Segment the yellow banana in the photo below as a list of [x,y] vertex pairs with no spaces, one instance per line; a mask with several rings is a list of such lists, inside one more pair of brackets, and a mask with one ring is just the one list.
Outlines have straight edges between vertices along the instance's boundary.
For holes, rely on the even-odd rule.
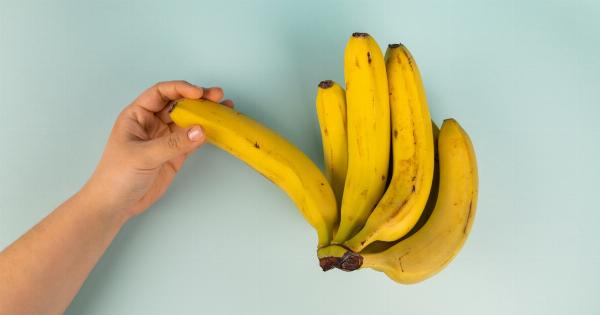
[[411,230],[420,217],[427,201],[431,187],[434,168],[434,140],[432,132],[432,124],[425,96],[424,89],[416,63],[407,49],[401,44],[390,45],[386,53],[386,66],[389,88],[391,113],[393,160],[393,172],[391,181],[385,193],[369,217],[364,227],[353,237],[343,244],[354,252],[359,252],[374,241],[394,241],[399,239]]
[[355,254],[348,262],[342,262],[339,268],[353,270],[359,267],[364,268],[371,268],[383,272],[389,277],[397,282],[407,284],[419,282],[434,275],[445,267],[456,255],[462,247],[471,229],[475,215],[478,191],[478,178],[475,154],[471,141],[467,134],[455,120],[449,119],[444,121],[440,131],[439,140],[440,185],[438,198],[432,214],[423,227],[411,236],[382,252],[374,253]]
[[[424,226],[434,209],[437,199],[439,187],[439,179],[440,175],[437,148],[439,129],[436,124],[432,120],[432,125],[434,141],[434,148],[436,148],[434,155],[434,171],[431,189],[425,206],[420,217],[415,225],[408,233],[398,240],[393,242],[375,241],[368,246],[361,250],[360,254],[373,253],[381,252],[393,246],[414,234]],[[344,253],[343,253],[337,257],[342,257]],[[339,253],[333,252],[334,255]],[[327,246],[323,249],[329,248]]]
[[339,204],[341,203],[346,175],[348,155],[347,142],[346,119],[346,108],[345,91],[340,85],[331,80],[326,80],[319,83],[316,101],[316,110],[322,137],[322,142],[324,157],[325,174],[329,181]]
[[[380,241],[373,242],[360,251],[361,255],[369,253],[376,253],[381,252],[393,246],[404,239],[409,237],[418,231],[428,220],[435,206],[437,200],[439,184],[439,165],[438,160],[437,145],[439,133],[439,127],[431,120],[433,134],[434,146],[435,150],[434,157],[434,171],[431,189],[425,206],[420,217],[414,227],[404,236],[400,239],[392,242]],[[318,256],[320,264],[323,271],[327,271],[335,267],[339,268],[342,261],[346,261],[355,254],[346,248],[339,245],[331,245],[318,249]]]
[[345,241],[358,231],[366,221],[373,208],[383,193],[388,175],[390,148],[390,114],[388,90],[388,86],[383,56],[379,47],[373,38],[365,33],[354,33],[350,38],[345,50],[344,62],[345,72],[347,111],[348,157],[348,167],[341,206],[340,225],[334,238],[334,243],[341,243]]
[[305,154],[292,144],[272,130],[252,119],[228,107],[206,100],[179,100],[173,106],[170,116],[178,126],[187,127],[196,124],[202,125],[210,142],[245,162],[283,189],[297,205],[306,220],[317,230],[319,247],[329,244],[332,238],[333,228],[337,223],[338,215],[335,197],[329,184],[319,169]]

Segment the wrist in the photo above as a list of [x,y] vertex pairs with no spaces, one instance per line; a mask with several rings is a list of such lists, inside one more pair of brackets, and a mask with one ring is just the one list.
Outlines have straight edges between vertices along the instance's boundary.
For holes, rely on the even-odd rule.
[[112,200],[107,192],[105,191],[107,187],[95,183],[93,179],[90,179],[72,198],[84,208],[104,218],[119,224],[124,224],[133,216],[119,205],[119,203]]

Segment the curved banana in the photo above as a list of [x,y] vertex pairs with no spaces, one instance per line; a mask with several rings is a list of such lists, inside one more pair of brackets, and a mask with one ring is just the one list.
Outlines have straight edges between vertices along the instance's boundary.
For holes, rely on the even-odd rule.
[[[437,200],[440,174],[437,147],[439,133],[439,129],[435,122],[431,121],[433,134],[434,146],[435,150],[434,155],[434,170],[431,190],[424,208],[418,220],[415,225],[408,233],[398,240],[392,242],[380,241],[375,241],[360,251],[360,255],[378,253],[386,250],[414,234],[426,223],[434,209]],[[340,268],[340,264],[345,261],[344,265],[348,265],[348,261],[350,257],[356,256],[355,253],[339,245],[331,245],[318,249],[317,253],[320,265],[324,272],[336,267]]]
[[471,229],[475,215],[478,191],[478,178],[475,154],[471,141],[467,134],[455,120],[449,119],[442,124],[439,139],[440,186],[436,205],[429,219],[421,229],[411,236],[380,253],[368,254],[358,254],[346,263],[342,262],[339,267],[352,271],[358,267],[369,268],[384,272],[390,278],[400,283],[408,284],[418,282],[432,276],[443,269],[456,255],[462,247]]
[[[437,148],[439,129],[436,124],[432,120],[432,124],[434,143],[434,148],[436,148],[434,155],[434,170],[431,188],[427,201],[420,217],[413,228],[405,235],[401,238],[393,242],[379,241],[372,242],[370,245],[361,250],[360,254],[372,253],[376,253],[384,251],[414,234],[422,228],[428,220],[435,207],[437,200],[439,189],[439,180],[440,174]],[[342,257],[343,254],[337,257]]]
[[337,200],[341,204],[346,175],[348,156],[346,122],[346,108],[345,91],[340,85],[331,80],[326,80],[319,83],[316,100],[316,110],[319,122],[321,132],[324,157],[325,174],[331,185]]
[[340,225],[335,235],[333,243],[342,243],[352,236],[363,226],[372,210],[383,194],[388,174],[390,147],[390,114],[388,88],[384,59],[379,46],[372,37],[365,33],[354,33],[350,38],[345,50],[344,60],[346,88],[347,115],[348,151],[348,167],[341,206]]
[[178,126],[185,127],[196,124],[202,125],[210,142],[245,162],[284,190],[296,204],[305,218],[316,230],[320,247],[330,243],[334,225],[337,224],[338,215],[335,197],[329,184],[319,169],[302,151],[272,130],[252,119],[228,107],[206,100],[186,100],[178,100],[173,106],[170,116]]
[[343,244],[354,252],[359,252],[374,241],[394,241],[399,239],[411,230],[419,219],[428,199],[432,182],[434,167],[434,140],[432,132],[432,124],[425,96],[424,89],[416,63],[408,50],[402,44],[393,44],[388,47],[385,58],[389,89],[391,113],[393,160],[393,172],[391,181],[385,193],[369,217],[364,227],[353,237]]

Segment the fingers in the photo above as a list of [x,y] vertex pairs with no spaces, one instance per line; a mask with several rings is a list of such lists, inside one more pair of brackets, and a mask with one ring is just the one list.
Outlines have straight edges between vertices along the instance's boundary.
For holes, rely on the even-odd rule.
[[224,100],[220,103],[230,108],[234,108],[234,103],[231,99],[228,99]]
[[181,128],[174,126],[170,128],[172,132],[164,136],[143,143],[144,156],[146,167],[151,168],[157,167],[168,161],[172,160],[191,152],[200,147],[206,141],[206,136],[203,129],[199,126],[194,126],[187,128]]
[[223,91],[220,87],[209,87],[211,88],[206,88],[203,97],[205,99],[210,100],[217,103],[221,101],[223,97],[224,96]]
[[[232,100],[228,99],[221,102],[224,96],[222,88],[218,87],[211,87],[207,88],[202,88],[203,90],[202,98],[205,99],[210,100],[214,102],[220,102],[224,105],[228,107],[233,108],[234,104]],[[173,122],[169,114],[169,107],[163,104],[163,109],[158,112],[157,115],[164,123],[169,124]]]
[[199,87],[182,80],[170,81],[160,82],[154,85],[142,93],[133,103],[134,106],[139,106],[149,111],[157,113],[162,111],[168,103],[169,101],[183,98],[196,99],[203,97],[205,90],[201,87]]

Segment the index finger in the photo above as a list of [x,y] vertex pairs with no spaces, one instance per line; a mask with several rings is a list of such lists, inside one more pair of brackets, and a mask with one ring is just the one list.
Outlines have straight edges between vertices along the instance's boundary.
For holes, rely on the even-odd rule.
[[133,103],[134,106],[139,106],[149,111],[156,113],[161,111],[171,100],[175,100],[183,98],[198,99],[202,97],[205,91],[200,87],[193,85],[186,81],[180,80],[175,81],[170,81],[160,82],[147,89],[140,95],[136,99]]

